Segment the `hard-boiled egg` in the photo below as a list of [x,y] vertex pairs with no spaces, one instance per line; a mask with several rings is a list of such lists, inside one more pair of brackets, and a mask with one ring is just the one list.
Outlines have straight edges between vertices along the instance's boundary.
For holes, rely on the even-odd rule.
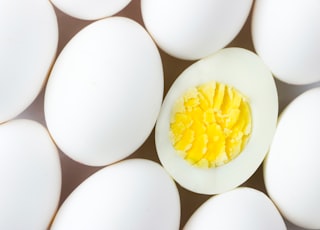
[[57,208],[60,196],[61,184],[61,169],[58,151],[45,128],[37,122],[29,120],[20,119],[10,121],[0,125],[0,182],[1,186],[0,193],[0,229],[47,229],[54,215]]
[[163,75],[162,62],[157,47],[143,27],[131,19],[120,17],[111,17],[93,23],[83,29],[68,43],[59,56],[50,75],[46,89],[44,105],[46,123],[53,138],[62,151],[74,160],[84,164],[99,166],[109,164],[124,158],[134,152],[146,139],[150,134],[155,124],[161,105],[163,93]]
[[112,229],[123,230],[127,229],[134,230],[148,230],[152,229],[159,230],[178,230],[180,223],[180,203],[179,194],[174,182],[164,169],[158,164],[149,160],[139,159],[133,159],[120,162],[104,168],[92,175],[76,188],[64,202],[54,219],[51,230],[80,229]]
[[208,230],[212,229],[227,230],[241,229],[250,230],[286,230],[285,224],[278,210],[269,198],[263,193],[254,189],[246,187],[243,187],[221,194],[212,197],[198,208],[185,225],[184,230]]
[[320,209],[320,170],[319,166],[320,156],[320,146],[319,137],[320,123],[319,119],[320,115],[320,109],[318,105],[320,100],[320,88],[316,88],[307,91],[292,101],[281,114],[270,150],[264,163],[264,176],[265,184],[268,194],[278,207],[281,213],[291,222],[304,228],[316,229],[320,229],[320,221],[319,217]]
[[252,31],[253,43],[258,54],[264,61],[276,77],[282,81],[292,84],[306,84],[320,81],[320,67],[319,63],[320,57],[320,48],[319,44],[320,38],[320,1],[316,0],[296,1],[284,0],[280,1],[276,0],[260,0],[255,2],[252,21]]
[[145,26],[160,47],[169,54],[175,57],[183,59],[193,60],[205,57],[222,48],[234,39],[244,24],[248,16],[253,0],[187,0],[141,0],[141,7],[142,15]]
[[40,92],[46,80],[50,68],[55,57],[58,41],[58,28],[57,19],[53,8],[48,0],[32,0],[28,1],[20,0],[1,0],[0,3],[0,95],[0,123],[7,121],[15,117],[30,105]]
[[155,135],[156,147],[160,161],[177,182],[184,187],[197,193],[210,194],[220,193],[232,189],[247,180],[256,170],[263,160],[267,152],[275,130],[278,113],[278,100],[276,87],[273,77],[262,61],[253,53],[247,50],[239,48],[227,48],[220,51],[191,65],[176,79],[166,96],[157,122]]
[[74,17],[85,20],[94,20],[99,19],[113,15],[117,13],[127,6],[132,0],[116,0],[118,1],[110,0],[51,0],[54,5],[62,11],[71,16]]

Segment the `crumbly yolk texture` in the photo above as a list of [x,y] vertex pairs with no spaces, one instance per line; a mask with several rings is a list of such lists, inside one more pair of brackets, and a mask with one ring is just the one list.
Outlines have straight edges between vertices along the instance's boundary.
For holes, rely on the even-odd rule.
[[171,142],[178,154],[191,164],[201,168],[208,168],[220,166],[226,164],[239,155],[244,148],[250,136],[252,123],[250,107],[247,99],[238,91],[233,87],[213,81],[187,90],[176,102],[172,111],[170,125],[170,136]]

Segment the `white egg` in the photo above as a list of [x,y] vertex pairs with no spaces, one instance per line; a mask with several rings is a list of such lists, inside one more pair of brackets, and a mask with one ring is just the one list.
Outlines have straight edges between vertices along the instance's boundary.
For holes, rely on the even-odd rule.
[[[156,125],[155,138],[157,153],[162,164],[179,184],[187,189],[197,193],[212,194],[224,192],[238,186],[249,178],[256,170],[263,160],[267,152],[275,130],[278,113],[278,98],[274,80],[270,72],[255,54],[247,50],[239,48],[227,48],[195,63],[185,70],[174,82],[166,96]],[[229,110],[228,105],[233,110],[232,103],[237,104],[237,96],[231,103],[230,89],[240,91],[244,96],[240,105],[240,116],[230,116],[222,110]],[[195,88],[204,86],[213,94],[204,96],[211,98],[213,106],[204,109],[202,103],[203,94],[202,89],[197,92],[198,98],[192,97],[189,103],[184,99],[195,93]],[[195,111],[202,110],[202,112],[193,114],[192,110],[186,107],[187,103],[197,104]],[[230,128],[227,124],[230,119],[236,123]],[[185,110],[196,118],[185,117]],[[210,86],[213,81],[221,85]],[[245,138],[246,131],[250,131],[245,140],[240,137]],[[221,86],[227,86],[231,88],[220,88]],[[184,102],[185,109],[180,108]],[[236,134],[235,138],[229,134]],[[211,117],[210,113],[216,116]],[[225,95],[221,90],[225,90]],[[185,98],[181,99],[183,94]]]
[[144,230],[155,229],[178,230],[180,223],[180,202],[178,190],[173,180],[160,165],[150,160],[138,159],[126,160],[104,168],[92,175],[76,188],[65,201],[59,210],[53,222],[51,230],[79,229],[117,229]]
[[281,1],[273,0],[260,0],[255,2],[252,21],[252,27],[253,43],[258,54],[263,59],[275,76],[282,81],[292,84],[306,84],[315,82],[320,80],[320,67],[319,63],[320,57],[320,48],[319,44],[320,38],[320,3],[318,0],[296,1],[285,0]]
[[292,101],[282,113],[279,119],[273,142],[264,164],[264,176],[265,184],[268,194],[278,207],[280,211],[289,221],[297,225],[305,228],[316,229],[320,229],[320,221],[319,217],[320,209],[320,170],[319,166],[320,156],[320,147],[319,136],[320,124],[319,120],[320,114],[320,109],[318,105],[320,98],[320,88],[316,88],[307,91]]
[[54,215],[57,208],[60,196],[61,184],[61,167],[58,152],[47,131],[44,127],[35,121],[19,119],[10,121],[0,125],[0,182],[1,186],[0,193],[0,229],[47,229]]
[[51,0],[54,5],[62,11],[67,14],[73,17],[85,20],[94,20],[99,19],[113,15],[117,13],[127,6],[132,0],[116,0],[118,1],[110,0]]
[[157,48],[150,37],[141,25],[130,19],[119,17],[111,17],[93,23],[83,29],[68,43],[58,58],[54,66],[48,82],[45,94],[45,117],[48,128],[53,138],[62,151],[74,160],[84,164],[99,166],[109,164],[124,158],[131,154],[142,145],[151,132],[155,124],[161,105],[163,93],[163,72],[161,59]]
[[263,193],[254,189],[246,187],[242,187],[231,191],[221,194],[212,197],[198,208],[185,225],[184,230],[208,230],[212,229],[227,230],[241,229],[250,230],[267,230],[271,229],[276,230],[286,230],[286,226],[278,210],[269,198]]
[[205,57],[222,48],[232,41],[240,31],[248,16],[252,5],[253,0],[244,0],[240,1],[234,0],[191,0],[187,1],[181,0],[141,0],[141,7],[142,15],[145,26],[160,47],[169,54],[177,58],[193,60]]
[[55,56],[58,42],[58,28],[56,16],[53,8],[49,1],[43,0],[32,0],[28,1],[18,0],[2,0],[0,3],[0,32],[1,30],[0,42],[0,123],[4,122],[13,118],[19,114],[30,105],[42,89]]

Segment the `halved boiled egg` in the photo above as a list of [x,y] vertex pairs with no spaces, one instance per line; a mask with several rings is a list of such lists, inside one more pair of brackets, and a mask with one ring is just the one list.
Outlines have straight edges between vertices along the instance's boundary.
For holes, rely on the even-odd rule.
[[278,99],[276,87],[273,76],[258,56],[250,51],[240,48],[227,48],[219,51],[214,54],[195,63],[185,70],[175,81],[168,92],[163,103],[156,127],[155,137],[157,153],[163,166],[182,187],[194,192],[204,194],[217,194],[235,188],[247,180],[257,169],[265,157],[275,131],[278,113]]

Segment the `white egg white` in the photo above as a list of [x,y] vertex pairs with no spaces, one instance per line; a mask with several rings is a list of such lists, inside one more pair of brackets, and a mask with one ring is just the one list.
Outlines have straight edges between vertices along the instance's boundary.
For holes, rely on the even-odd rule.
[[319,217],[320,209],[320,170],[319,166],[320,156],[320,146],[319,137],[320,123],[319,119],[320,115],[320,110],[318,104],[320,100],[320,87],[305,92],[293,100],[280,115],[276,131],[268,154],[264,163],[264,180],[267,191],[270,197],[278,207],[280,211],[287,220],[301,227],[311,229],[320,229],[320,221]]
[[203,230],[218,229],[231,230],[235,229],[258,230],[267,230],[271,229],[276,230],[286,230],[286,226],[282,217],[276,207],[266,195],[258,190],[246,187],[241,187],[225,193],[214,196],[209,199],[196,210],[190,218],[184,227],[184,230]]
[[[178,183],[185,188],[197,193],[208,194],[214,194],[226,191],[238,186],[249,178],[256,170],[263,160],[267,152],[276,127],[278,112],[278,99],[276,87],[273,77],[270,72],[259,58],[253,53],[247,50],[240,48],[227,48],[221,50],[214,54],[195,63],[185,70],[174,82],[166,96],[162,106],[161,111],[156,124],[155,139],[157,152],[160,160],[163,165]],[[251,107],[252,125],[252,132],[249,140],[246,146],[239,156],[227,164],[214,168],[205,169],[193,166],[177,154],[170,141],[169,135],[171,110],[176,100],[188,89],[213,80],[230,85],[234,87],[247,97]]]

